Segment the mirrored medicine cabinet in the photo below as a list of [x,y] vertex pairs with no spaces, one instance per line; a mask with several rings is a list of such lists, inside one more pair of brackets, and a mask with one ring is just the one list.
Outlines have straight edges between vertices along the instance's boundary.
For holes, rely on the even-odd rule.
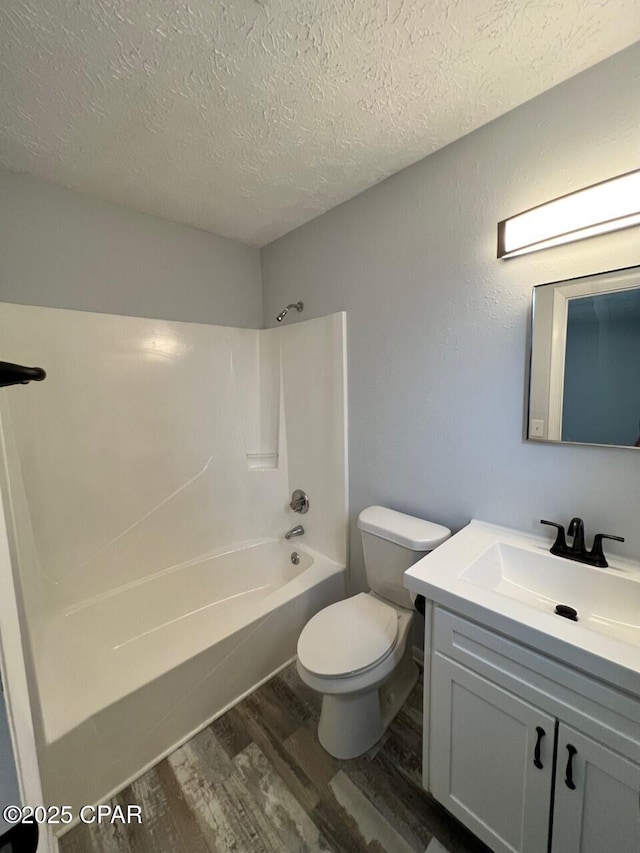
[[533,295],[528,421],[526,433],[529,440],[640,448],[640,267],[634,267],[536,286]]

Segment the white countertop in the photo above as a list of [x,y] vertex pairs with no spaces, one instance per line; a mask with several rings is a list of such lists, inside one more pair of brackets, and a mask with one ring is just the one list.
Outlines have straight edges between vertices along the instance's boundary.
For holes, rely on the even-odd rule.
[[[474,621],[588,673],[635,696],[640,696],[640,644],[635,640],[640,634],[640,566],[629,561],[610,559],[610,569],[599,569],[548,554],[553,538],[539,537],[473,519],[469,525],[415,564],[405,574],[405,585],[409,590]],[[503,593],[505,584],[484,585],[469,578],[474,575],[468,570],[495,545],[526,549],[548,574],[549,591],[543,595],[514,584],[515,596]],[[568,604],[580,611],[593,606],[593,589],[589,600],[589,588],[595,580],[605,589],[608,579],[619,587],[621,578],[628,593],[625,603],[624,622],[617,623],[616,619],[582,618],[574,622],[554,614],[554,603]],[[567,594],[567,582],[562,586],[564,596],[570,595],[571,600],[554,600],[554,592],[562,585],[558,579],[567,574],[578,579]],[[617,637],[615,629],[617,624],[623,625]]]

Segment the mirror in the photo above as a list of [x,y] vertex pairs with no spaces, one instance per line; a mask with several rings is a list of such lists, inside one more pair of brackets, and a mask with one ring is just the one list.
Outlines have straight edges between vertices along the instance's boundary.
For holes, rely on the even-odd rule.
[[531,361],[527,434],[528,440],[576,443],[640,448],[640,266],[534,287],[531,344]]

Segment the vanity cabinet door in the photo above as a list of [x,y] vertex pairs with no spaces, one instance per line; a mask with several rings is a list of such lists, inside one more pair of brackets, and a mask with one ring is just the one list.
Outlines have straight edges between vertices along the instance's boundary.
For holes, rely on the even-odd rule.
[[430,786],[432,795],[497,853],[547,853],[548,845],[555,719],[542,711],[438,653],[432,656],[430,740]]
[[631,762],[592,739],[561,723],[559,727],[552,840],[552,853],[638,853],[640,849],[640,766]]

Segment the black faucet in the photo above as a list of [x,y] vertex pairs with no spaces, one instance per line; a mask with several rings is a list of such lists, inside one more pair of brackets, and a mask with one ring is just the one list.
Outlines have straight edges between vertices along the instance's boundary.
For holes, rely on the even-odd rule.
[[589,555],[589,561],[591,565],[598,567],[604,568],[608,567],[608,563],[604,554],[602,546],[602,541],[604,538],[621,542],[625,541],[623,537],[616,536],[605,534],[597,534],[594,538],[592,549]]
[[575,517],[571,519],[567,529],[567,533],[573,540],[570,550],[575,559],[579,561],[588,555],[585,543],[584,523],[581,518]]
[[552,554],[601,568],[609,567],[603,551],[602,540],[606,538],[621,542],[625,541],[623,537],[606,534],[597,534],[594,538],[592,549],[588,551],[585,544],[584,523],[581,518],[573,517],[567,529],[567,534],[573,538],[571,546],[567,545],[564,527],[557,523],[541,519],[540,523],[558,528],[556,539],[550,550]]

